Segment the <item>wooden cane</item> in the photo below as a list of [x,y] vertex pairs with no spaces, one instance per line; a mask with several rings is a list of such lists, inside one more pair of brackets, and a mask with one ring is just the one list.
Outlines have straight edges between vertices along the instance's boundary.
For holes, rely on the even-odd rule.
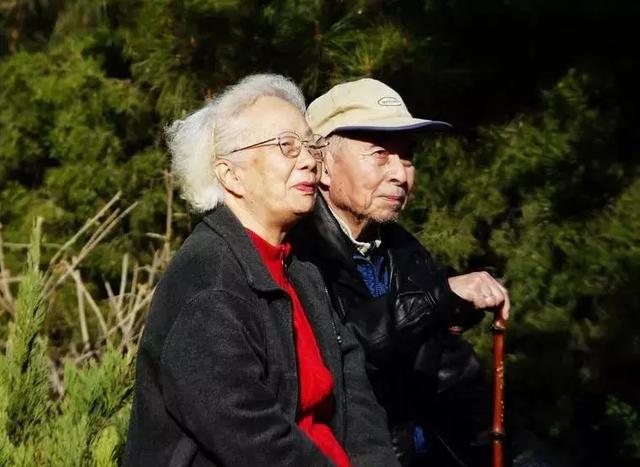
[[493,336],[493,412],[492,443],[493,467],[504,467],[503,448],[503,444],[505,436],[504,423],[504,335],[506,327],[506,321],[501,317],[499,309],[494,312],[494,318],[491,328]]

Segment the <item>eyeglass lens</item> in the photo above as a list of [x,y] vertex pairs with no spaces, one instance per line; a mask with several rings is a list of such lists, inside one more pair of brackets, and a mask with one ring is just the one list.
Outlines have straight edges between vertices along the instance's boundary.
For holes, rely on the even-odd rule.
[[318,135],[313,135],[312,140],[303,142],[299,136],[294,134],[286,134],[278,137],[279,145],[283,155],[286,157],[293,158],[297,157],[301,152],[303,143],[307,147],[313,158],[322,159],[323,155],[323,149],[327,144],[325,139]]

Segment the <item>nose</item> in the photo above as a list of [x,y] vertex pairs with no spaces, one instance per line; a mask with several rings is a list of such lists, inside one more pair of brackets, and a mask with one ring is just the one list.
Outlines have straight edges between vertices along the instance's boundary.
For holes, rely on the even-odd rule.
[[319,163],[311,154],[307,146],[306,145],[302,145],[301,151],[296,160],[296,168],[302,170],[310,170],[314,172],[318,171],[318,167]]
[[406,168],[398,154],[391,154],[389,158],[387,173],[390,180],[394,183],[398,185],[402,185],[407,183],[407,177]]

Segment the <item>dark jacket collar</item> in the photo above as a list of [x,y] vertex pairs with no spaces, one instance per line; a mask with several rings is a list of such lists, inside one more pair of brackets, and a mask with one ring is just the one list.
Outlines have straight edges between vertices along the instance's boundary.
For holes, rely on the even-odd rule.
[[249,285],[255,290],[265,292],[271,292],[281,290],[274,281],[266,267],[256,248],[247,234],[244,227],[228,207],[222,205],[207,213],[203,219],[203,223],[219,235],[226,243],[238,261],[246,276]]
[[326,248],[325,253],[329,256],[332,261],[336,261],[349,268],[355,269],[355,263],[352,257],[358,252],[351,241],[342,229],[334,215],[329,208],[327,203],[322,195],[318,195],[311,220],[313,226],[324,244]]
[[300,222],[292,232],[291,238],[294,249],[294,255],[316,264],[323,272],[326,278],[342,283],[365,297],[369,292],[357,271],[353,256],[359,253],[338,223],[323,197],[319,194],[316,201],[313,214]]

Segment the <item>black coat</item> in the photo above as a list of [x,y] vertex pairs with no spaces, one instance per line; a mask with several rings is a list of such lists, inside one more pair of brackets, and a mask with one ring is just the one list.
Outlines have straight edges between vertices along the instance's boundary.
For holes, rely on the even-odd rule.
[[[287,294],[275,284],[241,224],[226,207],[219,207],[205,217],[176,254],[156,290],[138,353],[135,394],[125,456],[125,466],[323,466],[332,464],[296,424],[299,397],[296,355],[293,338],[291,302]],[[287,271],[312,326],[324,361],[334,377],[334,413],[329,425],[355,465],[386,466],[395,464],[384,412],[376,402],[365,373],[363,353],[352,334],[332,318],[329,298],[317,268],[292,257]]]
[[353,257],[358,251],[342,229],[321,197],[312,216],[302,221],[290,235],[301,257],[318,265],[327,283],[334,305],[344,322],[359,339],[366,351],[367,369],[375,394],[387,412],[395,450],[403,464],[411,465],[413,456],[413,437],[415,424],[428,428],[432,437],[447,445],[443,451],[457,451],[455,457],[470,458],[468,444],[477,434],[488,426],[486,406],[487,401],[479,362],[470,345],[460,337],[451,335],[447,329],[453,325],[469,328],[482,319],[483,314],[451,291],[445,271],[437,266],[429,254],[416,239],[397,223],[384,224],[380,229],[382,244],[390,270],[390,294],[373,299],[357,269]]

